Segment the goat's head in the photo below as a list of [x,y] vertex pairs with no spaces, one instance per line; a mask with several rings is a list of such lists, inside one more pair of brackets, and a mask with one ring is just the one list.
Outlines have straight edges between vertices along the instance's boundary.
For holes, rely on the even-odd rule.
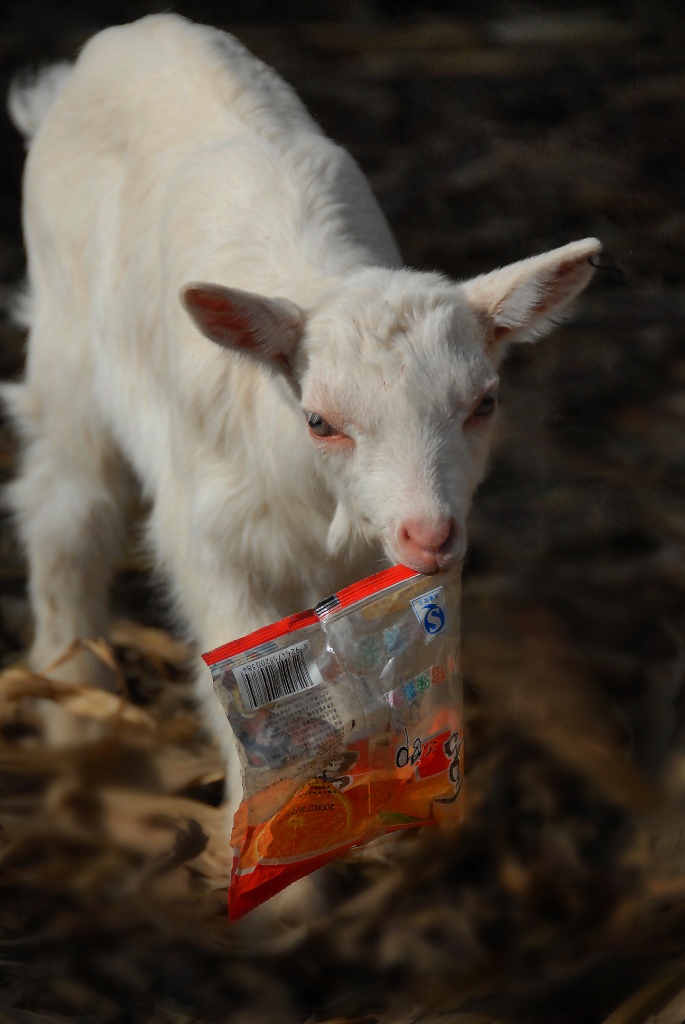
[[427,574],[448,568],[465,554],[465,522],[472,496],[483,474],[497,402],[498,367],[509,342],[530,340],[546,332],[593,276],[590,258],[601,250],[596,239],[586,239],[457,285],[438,275],[367,266],[329,292],[315,309],[306,312],[285,299],[267,299],[217,285],[191,284],[183,290],[183,303],[200,330],[215,342],[267,363],[287,375],[302,406],[302,437],[315,448],[338,507],[327,538],[330,552],[340,551],[356,534],[382,543],[388,557]]

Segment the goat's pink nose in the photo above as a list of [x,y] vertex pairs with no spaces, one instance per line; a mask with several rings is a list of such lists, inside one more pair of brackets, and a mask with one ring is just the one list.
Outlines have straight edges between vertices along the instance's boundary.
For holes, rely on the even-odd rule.
[[408,566],[422,572],[436,572],[451,562],[451,552],[457,532],[457,525],[454,518],[442,517],[436,520],[431,520],[418,518],[405,520],[400,525],[397,532],[397,542],[401,558]]

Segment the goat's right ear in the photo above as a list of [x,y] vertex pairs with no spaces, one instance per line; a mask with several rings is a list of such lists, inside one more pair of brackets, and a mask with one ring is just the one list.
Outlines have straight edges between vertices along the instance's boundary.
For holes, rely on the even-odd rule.
[[286,371],[290,370],[290,362],[304,329],[305,312],[289,300],[278,298],[266,298],[247,292],[210,283],[192,283],[184,286],[181,292],[181,302],[195,324],[206,337],[223,347],[246,354]]

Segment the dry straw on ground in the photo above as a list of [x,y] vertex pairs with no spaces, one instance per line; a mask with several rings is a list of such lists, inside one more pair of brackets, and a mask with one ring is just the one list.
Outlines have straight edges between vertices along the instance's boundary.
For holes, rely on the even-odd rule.
[[[219,762],[191,715],[181,646],[161,631],[121,622],[114,654],[101,642],[92,649],[119,666],[121,693],[116,695],[85,687],[73,690],[14,666],[0,674],[0,822],[2,826],[0,967],[4,977],[0,1021],[286,1021],[393,1022],[591,1021],[613,1010],[612,1024],[648,1021],[651,1009],[684,999],[685,968],[671,962],[682,938],[685,871],[676,861],[667,826],[675,805],[665,786],[649,785],[627,758],[615,728],[551,614],[484,587],[467,588],[465,605],[472,624],[463,655],[469,695],[467,819],[458,837],[428,831],[348,857],[330,873],[327,906],[306,925],[284,925],[268,939],[252,940],[249,928],[233,928],[224,916],[227,857],[220,837]],[[72,718],[77,741],[68,749],[49,748],[40,740],[46,702]],[[679,794],[682,759],[672,764],[672,790]],[[652,855],[658,837],[664,850],[659,860]]]

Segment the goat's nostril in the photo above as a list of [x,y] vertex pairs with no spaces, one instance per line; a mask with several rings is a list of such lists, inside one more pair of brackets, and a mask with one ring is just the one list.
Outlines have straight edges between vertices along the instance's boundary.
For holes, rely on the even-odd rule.
[[457,534],[457,525],[455,519],[453,518],[448,520],[446,532],[442,543],[436,554],[445,554],[452,546]]
[[406,523],[402,523],[398,529],[397,537],[400,545],[404,546],[411,543],[412,539],[412,536],[408,527]]

